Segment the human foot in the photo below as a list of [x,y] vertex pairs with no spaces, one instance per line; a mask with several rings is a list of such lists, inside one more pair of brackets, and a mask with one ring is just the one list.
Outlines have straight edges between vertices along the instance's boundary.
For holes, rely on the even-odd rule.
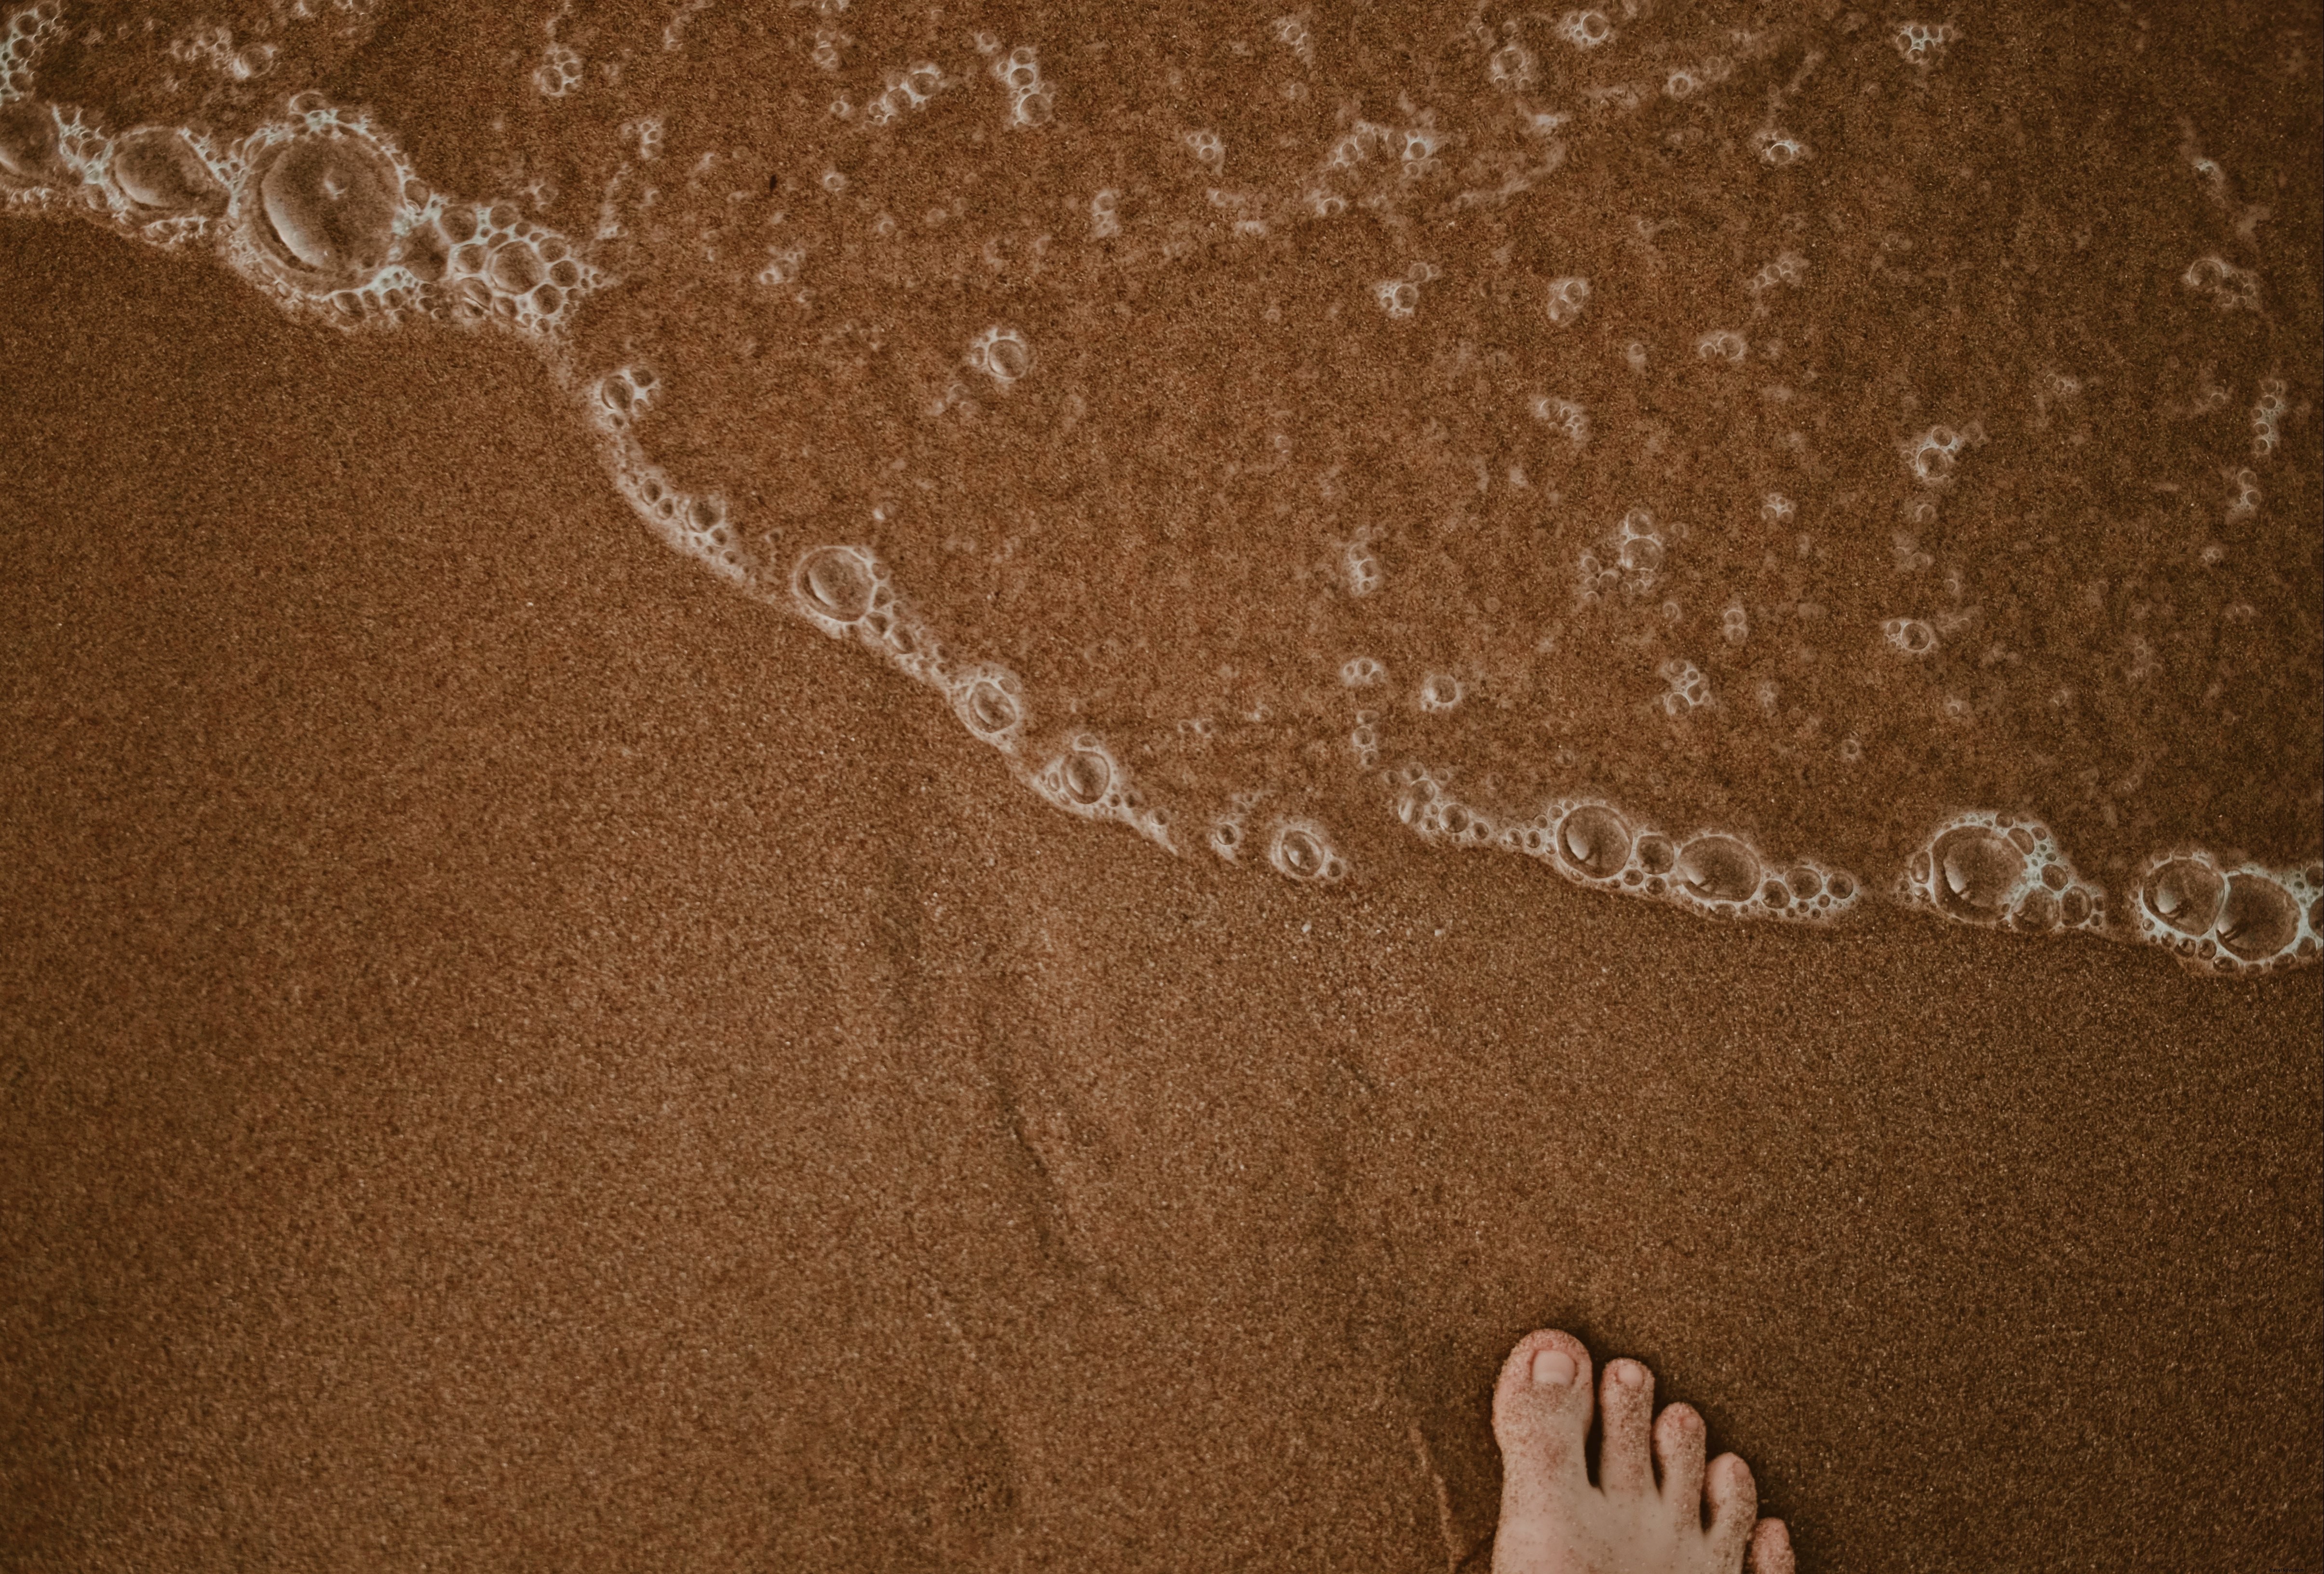
[[1493,1558],[1495,1574],[1740,1574],[1748,1562],[1752,1574],[1792,1574],[1794,1564],[1787,1532],[1780,1520],[1756,1521],[1757,1488],[1741,1458],[1728,1453],[1705,1465],[1705,1426],[1687,1404],[1673,1404],[1653,1417],[1653,1375],[1639,1363],[1620,1358],[1609,1364],[1599,1401],[1603,1415],[1598,1485],[1589,1480],[1583,1449],[1592,1414],[1591,1362],[1582,1343],[1563,1333],[1545,1329],[1520,1340],[1502,1370],[1494,1400],[1493,1423],[1504,1458],[1504,1494]]

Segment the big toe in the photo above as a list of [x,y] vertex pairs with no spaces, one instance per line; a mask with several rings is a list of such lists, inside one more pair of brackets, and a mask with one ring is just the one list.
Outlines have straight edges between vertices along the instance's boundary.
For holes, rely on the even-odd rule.
[[1505,1511],[1525,1513],[1587,1482],[1583,1449],[1592,1413],[1591,1365],[1587,1349],[1569,1334],[1542,1329],[1521,1339],[1504,1366],[1495,1393],[1492,1421],[1504,1458]]

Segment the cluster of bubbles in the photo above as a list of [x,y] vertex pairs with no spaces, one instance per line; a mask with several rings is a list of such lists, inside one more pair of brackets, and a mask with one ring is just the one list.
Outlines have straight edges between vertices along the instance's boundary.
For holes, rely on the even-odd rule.
[[564,98],[577,90],[583,83],[584,58],[569,45],[552,39],[545,47],[542,58],[532,75],[535,88],[544,97]]
[[2140,938],[2169,949],[2192,969],[2223,973],[2256,972],[2315,956],[2324,939],[2324,866],[2279,871],[2223,860],[2200,848],[2187,848],[2153,858],[2139,876],[2133,921]]
[[1437,154],[1444,140],[1425,112],[1412,125],[1397,125],[1359,119],[1329,144],[1298,200],[1298,206],[1314,218],[1328,220],[1348,212],[1357,204],[1374,210],[1388,206],[1397,191],[1411,189],[1438,171]]
[[1011,327],[993,324],[981,332],[971,343],[966,356],[966,365],[1004,389],[1017,383],[1030,371],[1033,364],[1032,347],[1020,331]]
[[2209,296],[2215,307],[2223,312],[2240,309],[2259,312],[2261,284],[2257,273],[2234,265],[2213,254],[2195,259],[2181,274],[2181,283],[2188,289]]
[[[0,27],[0,203],[76,212],[159,245],[200,243],[285,305],[346,326],[392,325],[407,314],[514,329],[558,358],[559,329],[583,298],[612,282],[561,235],[529,222],[514,203],[454,201],[419,180],[392,137],[367,118],[307,93],[238,139],[163,124],[109,130],[82,111],[33,96],[33,57],[61,26],[58,0],[39,0]],[[958,722],[1047,803],[1084,819],[1120,824],[1175,853],[1170,810],[1149,802],[1115,745],[1084,725],[1038,731],[1023,683],[1004,665],[951,655],[870,546],[842,542],[773,555],[770,537],[745,540],[724,496],[683,489],[650,458],[639,430],[666,390],[651,369],[632,364],[585,384],[569,380],[597,431],[616,486],[659,539],[746,591],[867,651],[941,697]],[[1773,861],[1745,838],[1714,829],[1676,838],[1596,799],[1554,800],[1529,819],[1508,819],[1460,801],[1438,774],[1413,766],[1386,774],[1399,818],[1428,842],[1524,853],[1575,883],[1718,916],[1826,923],[1854,909],[1863,893],[1854,875],[1807,860]],[[2152,859],[2138,879],[2126,930],[2212,972],[2262,970],[2314,956],[2324,935],[2324,869],[2273,870],[2185,848]],[[2035,931],[2109,932],[2105,893],[2077,875],[2046,828],[2029,820],[1969,811],[1941,824],[1896,884],[1900,900],[1958,921]],[[1421,110],[1409,126],[1357,121],[1333,143],[1307,197],[1323,217],[1429,178],[1448,139]],[[1333,884],[1349,866],[1321,824],[1246,792],[1209,824],[1208,846],[1228,863],[1259,862],[1295,883]],[[1653,593],[1665,567],[1666,532],[1641,507],[1579,560],[1583,600]],[[1056,111],[1033,50],[977,39],[1019,127],[1048,125]],[[1984,440],[1974,424],[1931,427],[1902,445],[1929,517],[1966,449]],[[967,366],[1005,391],[1033,370],[1033,347],[1018,329],[996,322],[968,343]],[[932,62],[889,72],[864,117],[881,125],[922,108],[952,81]],[[2261,309],[2258,275],[2208,255],[2188,266],[2182,282],[2225,310]],[[1663,662],[1661,705],[1674,718],[1711,702],[1711,684],[1692,662]],[[2273,455],[2290,409],[2285,384],[2269,379],[2250,412],[2254,459]],[[1388,316],[1409,319],[1436,269],[1423,262],[1374,289]],[[1770,292],[1803,283],[1806,261],[1786,251],[1744,281],[1757,317]],[[1535,81],[1540,64],[1512,36],[1487,62],[1495,86],[1517,93]],[[1461,678],[1432,671],[1407,692],[1409,710],[1441,716],[1463,703]],[[534,84],[554,98],[582,85],[581,56],[552,40]],[[1589,414],[1573,400],[1539,395],[1531,409],[1579,449],[1590,440]],[[1571,275],[1548,282],[1545,310],[1553,326],[1575,323],[1591,298],[1587,280]],[[1957,34],[1950,26],[1905,23],[1895,37],[1908,63],[1926,67]],[[1379,772],[1383,710],[1358,709],[1346,741],[1360,771]],[[1341,557],[1346,591],[1360,597],[1381,587],[1380,561],[1361,536]],[[1907,656],[1934,652],[1939,632],[1919,619],[1892,618],[1881,632]],[[1568,12],[1556,29],[1580,50],[1613,41],[1604,14]],[[1700,357],[1741,363],[1751,347],[1741,332],[1721,328],[1695,341]],[[1664,75],[1661,93],[1682,98],[1728,73],[1719,61]],[[1382,687],[1388,673],[1375,657],[1353,656],[1340,670],[1349,689]],[[1771,165],[1806,156],[1799,140],[1768,128],[1752,141]],[[1108,188],[1090,202],[1098,236],[1120,234],[1119,193]],[[1204,131],[1186,144],[1205,168],[1223,167],[1224,142]],[[1750,620],[1738,600],[1720,618],[1725,640],[1743,644]],[[1277,37],[1306,60],[1312,47],[1304,24],[1286,18]],[[2230,515],[2257,507],[2257,479],[2245,469]],[[659,121],[632,121],[641,158],[656,154]],[[800,253],[779,255],[767,282],[795,282]],[[1762,517],[1788,522],[1795,505],[1769,492]],[[1931,560],[1900,534],[1899,567]],[[1623,357],[1643,374],[1646,347],[1633,341]],[[1775,686],[1759,684],[1760,705],[1773,712]],[[1563,116],[1534,116],[1545,136]]]
[[1907,467],[1917,482],[1932,491],[1945,488],[1950,483],[1960,455],[1969,448],[1985,441],[1981,426],[1974,423],[1960,431],[1946,425],[1935,425],[1907,440],[1901,447]]
[[1577,49],[1585,51],[1596,49],[1613,42],[1616,34],[1610,21],[1600,12],[1592,9],[1568,11],[1558,19],[1555,29],[1557,35]]
[[2255,474],[2248,468],[2236,470],[2229,478],[2235,489],[2227,505],[2226,516],[2230,522],[2247,517],[2256,513],[2263,497]]
[[1886,620],[1882,625],[1882,633],[1888,643],[1906,655],[1916,658],[1929,655],[1938,647],[1938,637],[1932,625],[1923,620],[1897,617]]
[[418,180],[390,137],[366,119],[308,94],[290,98],[284,116],[225,144],[192,129],[147,124],[110,134],[73,109],[23,97],[0,109],[0,185],[14,202],[78,212],[161,246],[208,242],[230,267],[293,309],[322,315],[342,326],[394,325],[410,312],[468,324],[496,320],[534,338],[552,336],[581,298],[607,282],[558,233],[526,222],[512,204],[454,202]]
[[1827,923],[1852,909],[1861,900],[1862,885],[1852,874],[1803,859],[1777,865],[1743,838],[1709,830],[1682,839],[1635,820],[1599,799],[1558,800],[1522,821],[1494,815],[1457,800],[1437,776],[1419,765],[1402,770],[1397,817],[1425,841],[1517,853],[1537,859],[1573,884],[1674,904],[1708,916]]
[[1677,658],[1664,661],[1656,671],[1665,684],[1665,692],[1660,697],[1659,704],[1666,715],[1675,718],[1709,704],[1711,697],[1708,681],[1694,663]]
[[[1264,829],[1265,862],[1279,875],[1301,884],[1334,884],[1346,875],[1349,866],[1323,827],[1310,819],[1293,816],[1275,818]],[[1216,856],[1230,863],[1239,863],[1251,841],[1250,821],[1265,796],[1258,793],[1239,793],[1212,823],[1207,841]]]
[[1436,268],[1425,262],[1414,262],[1402,279],[1380,281],[1373,286],[1373,294],[1377,302],[1392,320],[1409,320],[1416,312],[1421,287],[1438,276]]
[[2252,450],[2255,458],[2264,460],[2271,457],[2278,445],[2280,424],[2289,407],[2286,385],[2282,380],[2271,378],[2263,382],[2250,418],[2253,433]]
[[[890,70],[883,78],[882,90],[866,104],[863,113],[866,123],[874,126],[886,126],[906,115],[920,111],[946,83],[940,69],[932,62],[919,61],[899,70]],[[1038,84],[1038,67],[1034,67],[1034,78]]]
[[1973,810],[1949,819],[1909,862],[1899,889],[1904,901],[1960,922],[1987,925],[2002,923],[2032,932],[2073,930],[2103,931],[2107,921],[2103,891],[2079,879],[2048,829],[2038,822]]
[[[991,661],[956,661],[898,590],[889,569],[868,546],[837,542],[810,548],[793,561],[786,598],[792,610],[831,637],[856,642],[914,681],[936,690],[968,733],[1004,755],[1019,778],[1051,805],[1084,819],[1121,824],[1173,852],[1168,810],[1149,804],[1116,753],[1103,738],[1086,729],[1073,730],[1037,749],[1031,736],[1031,712],[1023,686],[1014,672]],[[751,588],[769,599],[776,598],[755,582]]]
[[590,384],[586,401],[591,420],[602,438],[604,459],[616,488],[666,546],[698,561],[722,579],[746,588],[754,582],[755,565],[745,553],[723,497],[697,495],[678,487],[659,467],[651,462],[637,436],[637,429],[661,391],[660,381],[649,367],[622,366]]
[[1579,596],[1585,604],[1595,604],[1617,591],[1634,598],[1653,591],[1665,557],[1663,536],[1650,510],[1640,508],[1628,511],[1618,523],[1603,557],[1598,550],[1586,550],[1578,556]]
[[1563,432],[1571,445],[1577,449],[1586,445],[1591,433],[1587,410],[1579,403],[1569,399],[1540,394],[1532,401],[1532,412],[1536,419],[1556,426]]
[[1038,128],[1049,125],[1055,118],[1055,92],[1043,80],[1035,48],[1022,44],[1001,53],[998,39],[980,34],[975,42],[980,51],[991,58],[991,74],[1008,90],[1010,97],[1010,125],[1013,128]]
[[1733,330],[1721,329],[1707,332],[1699,337],[1695,345],[1697,358],[1722,360],[1730,364],[1741,363],[1748,354],[1748,344],[1743,335]]
[[1947,46],[1962,36],[1959,28],[1950,23],[1904,22],[1897,24],[1891,35],[1893,43],[1906,64],[1917,69],[1925,69],[1941,59]]
[[61,28],[61,0],[43,0],[12,14],[0,32],[0,106],[14,104],[31,97],[33,60],[44,42]]

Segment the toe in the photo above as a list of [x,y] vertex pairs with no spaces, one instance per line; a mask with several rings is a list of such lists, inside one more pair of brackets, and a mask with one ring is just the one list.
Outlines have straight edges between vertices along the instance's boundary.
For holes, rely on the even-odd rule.
[[1756,1484],[1748,1465],[1738,1456],[1729,1452],[1712,1461],[1705,1472],[1704,1496],[1711,1511],[1711,1522],[1709,1535],[1713,1568],[1729,1570],[1740,1570],[1757,1516]]
[[1504,1514],[1532,1514],[1546,1504],[1586,1486],[1582,1448],[1592,1412],[1590,1356],[1579,1341],[1562,1332],[1545,1330],[1527,1335],[1512,1352],[1499,1380],[1493,1407],[1494,1430],[1504,1456]]
[[1784,1522],[1774,1518],[1760,1521],[1749,1542],[1748,1574],[1794,1574],[1795,1567],[1791,1542]]
[[1620,1359],[1609,1363],[1602,1379],[1600,1397],[1601,1434],[1600,1479],[1602,1489],[1609,1495],[1629,1497],[1652,1495],[1655,1488],[1651,1447],[1653,1380],[1650,1371],[1637,1360]]
[[1661,1469],[1663,1499],[1683,1525],[1701,1531],[1706,1429],[1699,1414],[1690,1406],[1681,1403],[1665,1407],[1653,1427],[1655,1454]]

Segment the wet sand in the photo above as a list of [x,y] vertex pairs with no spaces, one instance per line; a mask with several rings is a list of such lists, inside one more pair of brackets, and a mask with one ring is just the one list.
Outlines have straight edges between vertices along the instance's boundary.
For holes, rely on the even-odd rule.
[[1750,1463],[1810,1569],[2312,1567],[2324,1553],[2319,969],[2246,982],[2189,977],[2146,948],[2016,940],[1880,911],[1828,934],[1720,923],[1572,888],[1520,864],[1412,852],[1395,825],[1346,827],[1351,880],[1324,893],[1159,851],[1045,809],[918,689],[721,587],[646,537],[521,348],[438,332],[429,354],[288,322],[229,277],[64,224],[0,227],[8,727],[0,1087],[0,1541],[12,1568],[1481,1569],[1499,1485],[1486,1405],[1501,1354],[1543,1323],[1646,1361]]

